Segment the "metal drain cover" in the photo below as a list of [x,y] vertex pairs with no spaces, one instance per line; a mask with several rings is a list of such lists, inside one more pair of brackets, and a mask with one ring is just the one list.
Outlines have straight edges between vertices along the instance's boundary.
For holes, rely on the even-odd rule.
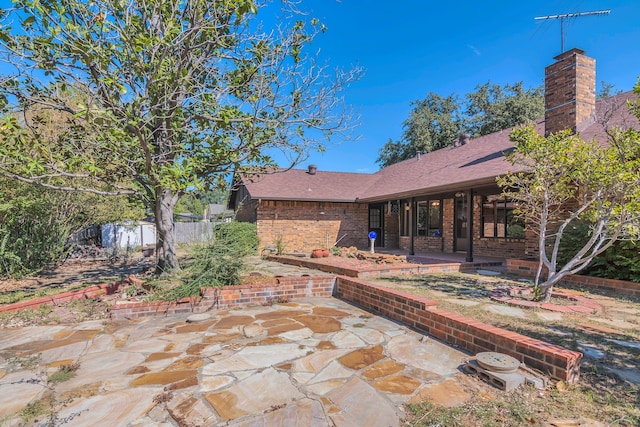
[[515,358],[505,354],[493,352],[481,352],[476,355],[476,360],[479,365],[486,370],[501,373],[511,373],[517,371],[521,363]]

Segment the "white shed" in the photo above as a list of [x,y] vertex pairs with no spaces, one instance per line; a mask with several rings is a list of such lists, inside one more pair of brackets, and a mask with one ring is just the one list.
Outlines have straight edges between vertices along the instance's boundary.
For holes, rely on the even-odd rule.
[[135,222],[131,221],[118,224],[106,224],[101,226],[102,247],[111,248],[117,247],[122,249],[141,247],[156,244],[156,231],[155,224],[151,222],[141,221]]

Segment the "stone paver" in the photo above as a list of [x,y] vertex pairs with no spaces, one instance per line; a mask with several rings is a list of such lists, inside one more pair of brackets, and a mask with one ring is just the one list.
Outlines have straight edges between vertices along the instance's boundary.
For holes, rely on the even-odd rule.
[[[466,396],[458,368],[469,356],[384,318],[376,317],[337,299],[309,299],[267,307],[253,307],[229,311],[212,311],[203,316],[188,315],[139,319],[134,321],[98,322],[3,330],[0,336],[0,417],[9,426],[23,425],[18,412],[28,404],[46,398],[55,392],[56,400],[67,404],[57,408],[58,420],[66,426],[114,426],[226,425],[247,427],[279,425],[330,426],[400,426],[403,415],[402,405],[446,390],[462,399]],[[79,366],[75,377],[55,385],[46,384],[46,376],[73,362]],[[39,360],[39,366],[25,369],[18,361]]]
[[525,313],[521,308],[512,307],[504,305],[486,304],[482,308],[492,313],[497,314],[514,317],[521,318],[523,319],[527,317]]

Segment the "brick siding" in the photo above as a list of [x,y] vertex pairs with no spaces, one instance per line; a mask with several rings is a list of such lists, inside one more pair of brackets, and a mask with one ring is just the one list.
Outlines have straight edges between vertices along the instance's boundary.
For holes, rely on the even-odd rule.
[[[475,194],[473,210],[473,233],[474,255],[507,258],[514,258],[526,256],[526,250],[536,246],[536,236],[531,233],[527,234],[525,239],[501,238],[488,238],[482,237],[482,216],[481,205],[483,196]],[[435,252],[454,253],[454,200],[446,197],[443,201],[443,224],[442,237],[424,236],[414,236],[414,252]],[[399,248],[404,251],[410,251],[411,240],[409,236],[400,236],[399,241]]]
[[263,201],[256,205],[256,221],[261,247],[275,246],[279,239],[287,251],[310,251],[316,248],[330,247],[345,234],[347,235],[339,242],[339,246],[355,246],[359,248],[366,248],[368,244],[367,232],[368,216],[368,204],[345,203],[285,201]]

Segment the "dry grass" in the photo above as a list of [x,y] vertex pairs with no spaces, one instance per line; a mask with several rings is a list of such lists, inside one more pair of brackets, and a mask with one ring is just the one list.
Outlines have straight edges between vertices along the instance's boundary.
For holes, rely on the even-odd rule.
[[[640,343],[640,304],[633,300],[583,293],[603,304],[604,312],[599,315],[556,315],[554,320],[546,320],[550,312],[538,310],[522,310],[521,317],[498,314],[487,309],[498,304],[489,300],[489,291],[494,288],[527,285],[522,282],[507,279],[459,273],[384,277],[372,280],[377,283],[438,301],[439,307],[483,322],[579,351],[590,349],[602,352],[603,358],[584,357],[582,365],[581,379],[578,384],[566,386],[562,383],[543,390],[524,388],[512,393],[497,393],[490,399],[476,396],[463,406],[449,409],[438,407],[428,402],[408,407],[406,425],[425,426],[489,426],[554,425],[552,421],[561,419],[578,421],[585,418],[616,426],[640,426],[640,383],[621,379],[614,371],[640,372],[640,349],[622,345],[621,342]],[[559,425],[586,425],[584,424],[557,424]]]

